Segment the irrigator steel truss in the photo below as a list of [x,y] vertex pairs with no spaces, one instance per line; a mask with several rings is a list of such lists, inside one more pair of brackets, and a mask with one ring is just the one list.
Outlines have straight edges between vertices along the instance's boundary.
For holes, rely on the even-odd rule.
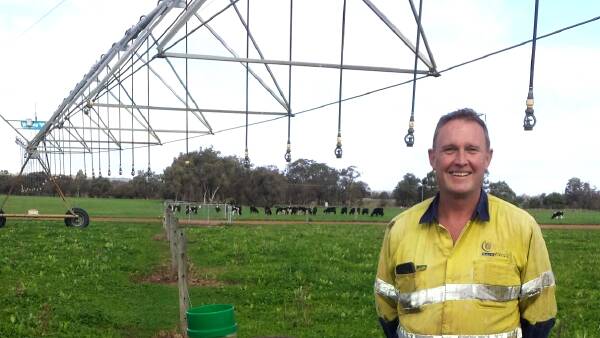
[[[258,43],[251,26],[251,1],[216,0],[209,3],[205,0],[161,0],[156,7],[125,32],[124,36],[110,47],[91,68],[58,107],[35,136],[30,141],[13,126],[22,139],[16,142],[25,150],[20,176],[31,160],[37,160],[45,173],[52,179],[53,173],[50,157],[62,156],[64,169],[64,156],[82,155],[86,176],[89,166],[93,177],[102,175],[102,161],[109,161],[107,174],[111,176],[111,153],[113,164],[118,161],[119,175],[130,170],[123,168],[122,152],[131,152],[131,175],[135,175],[135,148],[148,147],[148,171],[150,171],[150,146],[162,145],[166,135],[185,135],[187,151],[189,137],[211,134],[232,127],[225,117],[234,114],[245,114],[247,131],[248,116],[288,117],[288,151],[285,159],[289,161],[289,119],[294,116],[291,104],[291,84],[292,68],[308,67],[340,70],[340,100],[343,70],[428,75],[439,76],[432,53],[420,23],[419,15],[413,1],[409,0],[417,44],[413,44],[371,0],[363,0],[363,10],[379,19],[408,49],[415,59],[415,68],[408,69],[368,65],[347,64],[343,62],[344,25],[342,31],[340,63],[303,61],[294,59],[292,52],[293,40],[292,21],[295,17],[293,0],[289,0],[289,42],[288,59],[269,58]],[[190,64],[189,60],[203,60],[202,66],[229,63],[239,64],[246,76],[245,108],[233,109],[226,105],[213,107],[203,105],[207,98],[197,99],[202,95],[189,84],[192,79],[198,85],[198,76],[189,76],[199,68]],[[231,46],[212,24],[224,15],[236,18],[241,24],[237,33],[245,39],[245,55]],[[270,98],[272,109],[248,110],[248,76]],[[199,49],[193,39],[200,35],[211,38],[213,43],[230,56],[192,53],[189,48]],[[173,114],[185,112],[185,129],[180,118],[173,118]],[[417,59],[425,66],[427,70],[417,70]],[[281,81],[288,80],[287,96]],[[422,41],[425,53],[419,51],[418,40]],[[199,86],[205,90],[211,85],[205,82]],[[250,51],[259,57],[250,58]],[[65,199],[56,183],[59,194]]]

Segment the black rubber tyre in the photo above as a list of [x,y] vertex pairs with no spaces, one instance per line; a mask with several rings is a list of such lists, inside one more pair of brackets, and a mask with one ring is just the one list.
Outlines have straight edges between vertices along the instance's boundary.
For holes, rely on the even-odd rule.
[[[2,216],[0,216],[0,228],[4,227],[6,223],[6,217]],[[1,208],[0,210],[0,214],[4,214],[4,212]]]
[[66,226],[73,227],[84,228],[88,226],[89,224],[89,216],[87,212],[83,209],[82,208],[74,207],[71,213],[71,210],[67,211],[66,215],[75,215],[79,217],[75,218],[71,218],[69,217],[64,219],[65,223]]

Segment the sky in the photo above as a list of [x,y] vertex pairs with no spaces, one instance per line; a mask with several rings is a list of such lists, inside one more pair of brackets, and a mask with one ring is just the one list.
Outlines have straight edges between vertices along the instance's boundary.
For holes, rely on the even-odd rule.
[[[494,154],[490,168],[490,182],[505,181],[518,194],[562,193],[569,178],[576,177],[600,188],[600,166],[598,129],[600,118],[598,100],[600,71],[596,64],[600,57],[600,20],[592,23],[537,41],[534,86],[536,125],[533,131],[524,131],[522,127],[528,86],[531,44],[417,82],[415,108],[415,147],[407,148],[404,144],[411,108],[412,85],[403,85],[342,103],[342,120],[343,159],[335,159],[334,152],[338,122],[338,105],[296,115],[291,122],[292,157],[312,159],[336,168],[355,166],[372,190],[392,190],[406,172],[423,178],[430,169],[427,157],[435,125],[441,115],[459,108],[470,107],[485,115]],[[8,119],[22,120],[29,118],[47,119],[101,55],[123,36],[125,31],[156,6],[156,1],[0,0],[0,113]],[[530,39],[533,25],[533,1],[438,0],[424,2],[422,24],[439,70]],[[412,69],[414,60],[404,47],[360,0],[348,0],[346,27],[345,63]],[[341,13],[341,1],[295,1],[293,53],[296,60],[339,63]],[[243,109],[245,72],[219,65],[194,62],[190,86],[196,86],[202,106]],[[287,29],[289,9],[284,1],[261,0],[250,2],[255,15],[250,24],[268,59],[288,59]],[[292,110],[297,112],[337,100],[339,71],[297,67],[292,70]],[[250,127],[248,131],[249,154],[254,166],[273,165],[285,169],[284,153],[287,136],[287,119]],[[600,15],[600,2],[579,0],[567,2],[540,2],[538,36]],[[411,79],[412,75],[344,71],[343,98]],[[223,154],[244,157],[244,127],[231,131],[189,140],[189,150],[212,146]],[[373,1],[410,40],[414,42],[416,27],[405,1]],[[16,133],[3,122],[0,129],[2,163],[0,169],[18,172],[21,163],[19,148],[14,142]],[[160,172],[185,150],[185,142],[175,142],[164,146],[152,148],[150,165],[153,171]],[[240,29],[225,18],[214,23],[240,53],[244,53],[245,36],[234,33]],[[282,111],[256,86],[251,86],[250,110]],[[243,125],[243,116],[218,116],[213,120],[217,129]],[[192,51],[225,55],[215,45],[200,39],[198,43],[189,45]],[[181,125],[181,115],[153,116],[155,121]],[[147,168],[147,151],[136,152],[136,170]],[[287,94],[287,68],[275,67],[277,76],[281,76]],[[208,1],[207,8],[216,7],[219,0]],[[126,175],[133,165],[127,162],[123,167]],[[111,172],[116,173],[114,155]]]

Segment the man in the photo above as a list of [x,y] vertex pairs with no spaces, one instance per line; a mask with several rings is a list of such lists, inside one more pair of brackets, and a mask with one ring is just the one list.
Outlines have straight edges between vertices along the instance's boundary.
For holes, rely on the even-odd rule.
[[429,151],[429,161],[436,174],[439,190],[435,198],[425,200],[395,217],[386,231],[380,255],[375,286],[376,307],[380,322],[387,337],[431,338],[435,337],[520,338],[547,337],[554,324],[556,314],[555,285],[547,251],[539,226],[528,213],[500,199],[486,193],[482,188],[483,179],[493,155],[486,125],[472,109],[461,109],[441,117],[436,127],[432,147]]

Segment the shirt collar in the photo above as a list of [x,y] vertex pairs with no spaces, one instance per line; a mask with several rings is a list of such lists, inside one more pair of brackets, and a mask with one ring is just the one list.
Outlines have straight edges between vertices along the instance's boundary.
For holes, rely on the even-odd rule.
[[[471,215],[471,220],[477,219],[484,222],[488,222],[490,219],[489,213],[488,198],[487,194],[482,188],[480,195],[476,208],[472,216]],[[440,196],[438,192],[432,202],[427,209],[421,218],[419,222],[421,224],[429,224],[434,222],[438,222],[438,216],[439,200]]]

